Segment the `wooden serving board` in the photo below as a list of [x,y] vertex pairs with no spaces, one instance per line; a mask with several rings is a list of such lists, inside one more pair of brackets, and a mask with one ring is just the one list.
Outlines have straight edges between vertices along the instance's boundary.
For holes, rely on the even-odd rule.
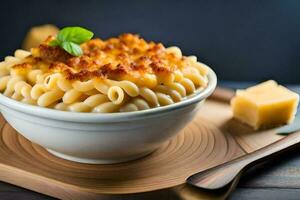
[[258,132],[254,132],[249,128],[233,120],[229,105],[227,101],[232,93],[217,90],[215,96],[217,100],[208,100],[200,111],[197,117],[177,136],[163,145],[157,151],[146,157],[138,160],[120,164],[104,165],[99,165],[81,164],[55,157],[39,146],[30,142],[19,134],[1,117],[0,120],[1,133],[0,148],[0,180],[48,195],[62,199],[96,199],[104,195],[117,195],[139,193],[155,191],[168,188],[172,188],[184,184],[186,179],[191,175],[195,173],[223,163],[267,145],[281,138],[281,136],[276,135],[276,129]]

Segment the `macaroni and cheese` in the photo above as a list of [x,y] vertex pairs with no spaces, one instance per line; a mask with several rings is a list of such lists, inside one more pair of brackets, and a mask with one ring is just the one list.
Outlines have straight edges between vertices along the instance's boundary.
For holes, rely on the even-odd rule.
[[161,43],[147,42],[137,35],[129,34],[123,34],[118,37],[105,40],[92,39],[80,45],[84,54],[78,57],[72,56],[58,46],[47,45],[55,38],[51,36],[43,43],[30,51],[16,50],[14,56],[7,56],[4,61],[0,63],[0,91],[8,97],[26,103],[65,111],[80,112],[97,112],[102,113],[138,111],[171,104],[181,101],[187,96],[192,94],[197,90],[205,88],[207,84],[208,67],[197,61],[196,56],[183,56],[181,50],[177,47],[171,47],[165,48]]

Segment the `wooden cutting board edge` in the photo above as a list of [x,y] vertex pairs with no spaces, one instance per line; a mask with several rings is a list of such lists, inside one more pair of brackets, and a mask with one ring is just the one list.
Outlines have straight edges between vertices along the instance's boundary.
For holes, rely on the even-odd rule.
[[[74,185],[62,182],[58,180],[54,180],[49,181],[49,178],[39,175],[11,166],[7,166],[3,164],[0,164],[0,179],[3,181],[38,192],[41,192],[48,195],[60,198],[69,199],[96,199],[102,196],[112,196],[110,195],[105,195],[94,193],[89,189],[82,188]],[[231,98],[235,94],[232,90],[217,88],[215,92],[210,99],[214,101],[219,101],[228,104]],[[232,136],[233,139],[239,147],[241,151],[232,157],[238,157],[243,155],[248,152],[239,144],[241,143],[237,141],[236,137]],[[179,191],[187,191],[185,190],[177,189],[185,186],[180,185],[172,188],[163,188],[166,190],[171,190],[181,194],[183,193]],[[60,194],[56,193],[61,190]]]

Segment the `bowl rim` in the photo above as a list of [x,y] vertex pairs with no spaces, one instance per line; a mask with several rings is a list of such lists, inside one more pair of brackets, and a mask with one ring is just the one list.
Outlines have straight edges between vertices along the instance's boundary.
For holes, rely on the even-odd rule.
[[89,113],[77,112],[63,111],[57,110],[50,108],[41,107],[34,105],[26,104],[10,98],[0,93],[0,105],[19,112],[24,113],[35,116],[45,118],[62,121],[77,122],[88,122],[92,123],[111,122],[117,122],[148,118],[156,115],[160,115],[165,113],[174,111],[183,108],[201,101],[205,99],[212,94],[217,84],[217,77],[214,71],[210,68],[208,68],[208,83],[207,87],[200,91],[190,96],[191,97],[179,102],[170,105],[139,111],[128,112],[120,113]]

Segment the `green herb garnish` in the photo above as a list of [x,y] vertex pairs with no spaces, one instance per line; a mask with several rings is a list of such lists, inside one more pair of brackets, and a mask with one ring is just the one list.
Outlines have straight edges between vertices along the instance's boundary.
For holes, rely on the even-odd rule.
[[70,54],[74,56],[79,56],[83,54],[81,47],[79,45],[89,40],[94,36],[93,32],[81,27],[66,27],[59,31],[59,32],[55,40],[52,41],[48,44],[51,46],[59,46]]

